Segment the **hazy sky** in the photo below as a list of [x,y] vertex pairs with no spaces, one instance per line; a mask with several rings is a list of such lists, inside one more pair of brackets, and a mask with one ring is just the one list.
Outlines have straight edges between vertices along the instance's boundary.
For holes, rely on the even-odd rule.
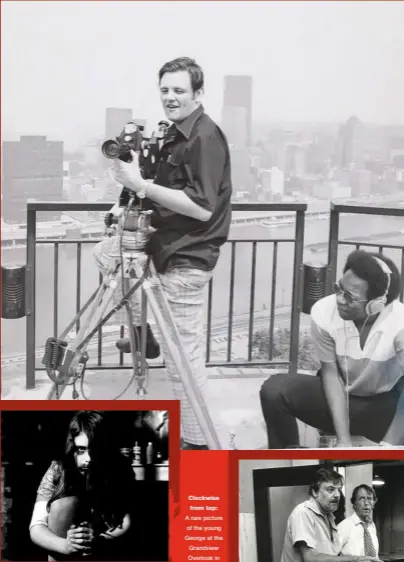
[[103,133],[106,106],[132,107],[135,116],[148,118],[152,125],[163,116],[159,103],[156,74],[160,66],[169,59],[184,55],[196,58],[205,70],[205,107],[214,119],[220,120],[222,100],[223,76],[227,74],[251,74],[254,79],[253,119],[299,121],[342,121],[354,113],[365,121],[404,125],[404,2],[301,2],[255,2],[251,1],[205,2],[63,1],[42,2],[2,1],[2,120],[3,138],[25,134],[47,134],[70,143]]

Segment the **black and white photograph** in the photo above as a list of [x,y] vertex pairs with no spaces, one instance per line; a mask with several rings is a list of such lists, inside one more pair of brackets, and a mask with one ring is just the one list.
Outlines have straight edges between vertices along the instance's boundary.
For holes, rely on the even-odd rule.
[[12,561],[107,560],[168,562],[169,520],[169,414],[164,410],[98,411],[89,410],[69,411],[13,411],[1,412],[1,463],[2,511],[1,516],[2,560]]
[[2,400],[177,400],[181,404],[181,450],[239,450],[404,448],[404,1],[343,1],[68,1],[54,2],[5,0],[2,4],[2,203],[1,207],[2,295]]
[[404,562],[404,460],[257,460],[239,460],[239,562],[306,562],[314,560],[342,562]]

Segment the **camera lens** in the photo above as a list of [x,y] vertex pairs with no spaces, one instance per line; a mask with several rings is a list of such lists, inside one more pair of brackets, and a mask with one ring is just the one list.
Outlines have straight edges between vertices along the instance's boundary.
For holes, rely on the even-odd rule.
[[109,140],[104,142],[101,148],[104,156],[111,159],[115,159],[119,157],[119,145],[116,141],[112,140]]

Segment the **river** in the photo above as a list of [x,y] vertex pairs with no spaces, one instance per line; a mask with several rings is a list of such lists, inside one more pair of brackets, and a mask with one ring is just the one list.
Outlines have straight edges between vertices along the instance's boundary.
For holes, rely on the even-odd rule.
[[[37,248],[36,317],[36,345],[41,348],[49,336],[53,335],[53,306],[54,282],[53,247],[41,246]],[[376,216],[363,216],[343,215],[340,221],[340,239],[363,238],[378,234],[374,239],[376,246],[380,243],[393,244],[404,246],[404,234],[398,232],[404,228],[404,222],[402,218]],[[59,253],[58,324],[58,333],[62,331],[75,314],[76,298],[76,253],[74,247],[61,244]],[[234,314],[238,315],[249,312],[252,243],[237,243],[235,275]],[[272,261],[273,243],[262,243],[257,246],[255,308],[256,313],[270,308],[271,296]],[[230,245],[225,245],[215,272],[213,288],[213,304],[212,315],[214,320],[226,319],[229,308],[230,253]],[[293,281],[293,243],[281,242],[278,249],[277,287],[276,292],[276,306],[289,305]],[[2,320],[2,356],[25,352],[26,338],[26,319]],[[231,238],[236,240],[245,239],[251,240],[255,239],[290,238],[294,237],[294,225],[289,225],[267,228],[257,225],[232,227]],[[310,246],[324,243],[324,247],[316,253],[317,259],[325,263],[327,259],[326,244],[328,240],[329,220],[310,219],[306,220],[305,237],[305,261],[307,261]],[[81,295],[83,304],[97,285],[98,275],[91,253],[91,248],[84,245],[82,256]],[[26,263],[25,248],[3,250],[2,255],[3,264]],[[396,250],[385,251],[400,268],[401,252]],[[339,268],[341,268],[345,257],[353,247],[344,245],[340,250]]]

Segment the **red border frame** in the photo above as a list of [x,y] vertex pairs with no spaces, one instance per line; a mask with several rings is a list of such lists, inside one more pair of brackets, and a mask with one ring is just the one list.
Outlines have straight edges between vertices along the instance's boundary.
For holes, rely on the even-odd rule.
[[271,450],[249,451],[240,450],[234,451],[229,455],[229,464],[228,468],[229,476],[229,490],[228,519],[229,523],[228,527],[229,535],[235,539],[228,542],[229,561],[224,562],[238,561],[239,552],[239,461],[244,460],[297,460],[301,459],[310,460],[386,460],[404,460],[404,450],[393,450],[379,448],[381,449],[337,449],[315,449]]
[[[105,400],[99,400],[77,401],[73,400],[53,401],[31,400],[33,401],[17,400],[2,400],[0,411],[66,411],[95,410],[114,411],[163,410],[168,411],[169,419],[169,555],[170,561],[173,548],[173,537],[171,532],[172,520],[177,515],[179,503],[180,483],[180,410],[179,401],[173,400],[121,400],[117,401]],[[173,560],[172,562],[181,562]]]

